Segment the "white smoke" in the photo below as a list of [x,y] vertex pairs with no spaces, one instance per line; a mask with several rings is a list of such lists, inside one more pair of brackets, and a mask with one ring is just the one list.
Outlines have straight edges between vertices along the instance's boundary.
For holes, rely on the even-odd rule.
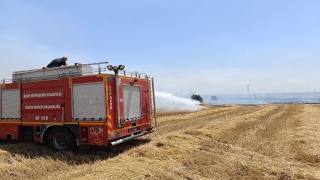
[[175,96],[169,93],[163,92],[155,92],[155,95],[156,109],[159,113],[160,110],[161,112],[170,111],[195,111],[200,110],[204,107],[199,105],[200,103],[201,102],[197,101],[190,99]]

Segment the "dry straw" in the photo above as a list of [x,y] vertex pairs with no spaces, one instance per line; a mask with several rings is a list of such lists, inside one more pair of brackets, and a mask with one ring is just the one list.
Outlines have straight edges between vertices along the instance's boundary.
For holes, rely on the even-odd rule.
[[194,112],[182,112],[158,113],[158,119],[159,125],[153,134],[116,146],[111,149],[103,147],[93,147],[81,148],[79,153],[64,152],[54,153],[44,145],[40,145],[36,143],[2,142],[0,146],[0,179],[144,179],[250,179],[320,179],[320,148],[319,144],[320,136],[319,130],[320,106],[312,105],[295,104],[293,105],[241,106],[221,107],[212,107],[205,110]]

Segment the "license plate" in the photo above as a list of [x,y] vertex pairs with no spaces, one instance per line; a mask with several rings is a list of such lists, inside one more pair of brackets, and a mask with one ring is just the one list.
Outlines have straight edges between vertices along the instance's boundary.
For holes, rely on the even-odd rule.
[[129,128],[128,133],[130,133],[140,130],[140,127],[135,127],[130,129]]

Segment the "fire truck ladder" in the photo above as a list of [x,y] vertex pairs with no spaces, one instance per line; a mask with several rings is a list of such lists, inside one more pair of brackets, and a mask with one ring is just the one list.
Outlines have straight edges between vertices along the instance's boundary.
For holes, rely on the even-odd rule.
[[67,66],[50,68],[34,69],[30,70],[18,71],[13,72],[12,77],[12,79],[3,80],[3,82],[7,81],[12,83],[25,82],[31,82],[47,80],[54,80],[58,79],[75,77],[86,76],[90,76],[96,74],[102,74],[103,72],[107,72],[107,68],[105,67],[100,67],[104,64],[108,64],[108,62],[99,62],[95,63],[91,63],[87,64],[75,63],[75,65],[71,65]]
[[157,127],[156,114],[156,109],[155,98],[154,85],[153,76],[152,78],[148,80],[149,86],[149,104],[150,108],[149,106],[150,112],[149,110],[150,116],[151,126],[153,127]]
[[127,72],[124,70],[119,72],[121,73],[119,74],[123,74],[121,75],[133,78],[143,78],[147,79],[148,87],[148,91],[144,91],[147,92],[149,92],[148,93],[149,99],[148,97],[149,111],[148,111],[150,118],[150,123],[152,127],[157,127],[156,114],[155,94],[154,91],[154,82],[153,78],[144,73],[140,73],[136,71],[134,72]]

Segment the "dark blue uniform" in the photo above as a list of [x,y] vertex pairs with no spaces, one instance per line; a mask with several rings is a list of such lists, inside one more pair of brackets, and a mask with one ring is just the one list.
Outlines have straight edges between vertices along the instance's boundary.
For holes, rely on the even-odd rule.
[[55,59],[50,63],[47,65],[47,68],[59,67],[63,65],[66,65],[66,60],[65,62],[62,58],[58,58],[56,59]]

